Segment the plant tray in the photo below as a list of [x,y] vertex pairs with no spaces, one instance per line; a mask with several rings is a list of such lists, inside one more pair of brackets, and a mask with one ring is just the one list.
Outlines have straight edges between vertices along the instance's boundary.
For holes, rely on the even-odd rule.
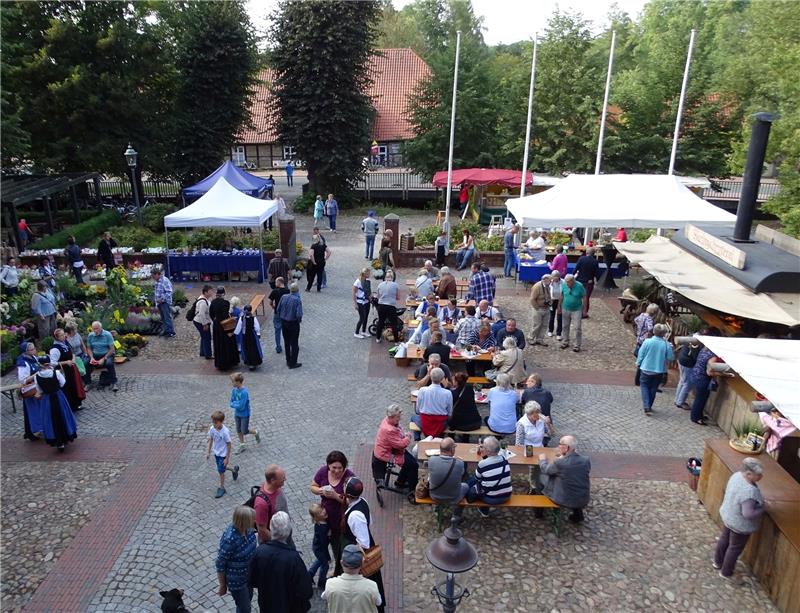
[[122,356],[118,356],[114,358],[114,363],[116,364],[120,364],[124,363],[129,359],[126,357]]
[[744,454],[751,455],[758,455],[762,453],[764,449],[764,445],[763,440],[756,450],[753,450],[751,443],[742,441],[737,439],[730,439],[729,442],[730,447],[736,451]]

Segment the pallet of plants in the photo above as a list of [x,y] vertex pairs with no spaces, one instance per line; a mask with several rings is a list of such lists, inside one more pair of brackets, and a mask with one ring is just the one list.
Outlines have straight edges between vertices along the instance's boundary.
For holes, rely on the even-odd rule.
[[730,439],[729,444],[733,449],[741,453],[751,455],[758,455],[764,450],[765,444],[765,432],[763,426],[759,420],[755,419],[748,419],[744,421],[733,425],[734,436]]

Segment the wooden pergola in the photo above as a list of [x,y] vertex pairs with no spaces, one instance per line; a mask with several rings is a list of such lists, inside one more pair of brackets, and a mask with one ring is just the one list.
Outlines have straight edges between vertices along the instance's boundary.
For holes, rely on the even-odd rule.
[[68,173],[56,175],[3,175],[0,193],[4,222],[12,231],[15,244],[19,249],[21,243],[18,232],[18,226],[19,216],[16,211],[18,207],[41,200],[43,204],[47,229],[50,234],[55,233],[54,213],[57,208],[57,195],[69,192],[73,210],[75,223],[80,222],[77,188],[90,180],[95,182],[95,192],[99,198],[100,191],[99,186],[100,174],[93,172],[88,173]]

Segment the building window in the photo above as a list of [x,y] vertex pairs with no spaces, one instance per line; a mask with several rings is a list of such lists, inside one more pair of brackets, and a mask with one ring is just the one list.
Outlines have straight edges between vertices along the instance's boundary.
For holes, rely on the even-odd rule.
[[283,160],[294,160],[296,155],[295,151],[295,147],[291,146],[283,146],[282,151],[283,149]]
[[245,155],[245,146],[236,146],[232,148],[232,160],[234,164],[240,167],[245,165],[246,158]]

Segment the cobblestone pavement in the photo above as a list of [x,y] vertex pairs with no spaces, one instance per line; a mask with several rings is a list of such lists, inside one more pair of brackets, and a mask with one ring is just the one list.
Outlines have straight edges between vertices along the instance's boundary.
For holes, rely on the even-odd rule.
[[2,556],[3,578],[0,587],[3,611],[20,611],[44,578],[51,570],[78,530],[91,519],[93,511],[106,500],[109,489],[116,481],[127,465],[117,462],[102,463],[94,462],[65,464],[8,462],[2,465],[2,503],[3,511],[2,534]]
[[[314,500],[307,486],[331,449],[342,449],[353,461],[358,445],[371,440],[389,402],[408,407],[407,369],[397,368],[386,354],[386,346],[351,336],[357,317],[351,298],[351,283],[364,263],[358,217],[343,215],[338,234],[325,233],[332,252],[327,290],[301,294],[305,312],[300,339],[300,369],[289,371],[272,346],[270,316],[264,324],[264,366],[255,373],[244,372],[252,400],[251,427],[261,431],[263,440],[232,459],[242,467],[238,482],[226,482],[228,495],[215,501],[216,477],[212,463],[205,460],[206,433],[212,409],[226,409],[230,389],[227,377],[196,356],[196,333],[179,315],[177,340],[154,339],[139,357],[119,369],[120,392],[92,391],[77,419],[80,437],[64,456],[95,448],[120,449],[119,457],[139,458],[122,475],[145,475],[149,468],[135,448],[168,442],[175,450],[160,470],[157,484],[129,518],[106,513],[103,525],[113,540],[113,521],[126,528],[107,570],[96,583],[85,581],[82,611],[157,611],[160,601],[158,590],[181,587],[190,611],[231,611],[231,599],[217,596],[213,563],[219,539],[235,506],[247,498],[250,486],[261,482],[265,465],[276,462],[287,470],[286,491],[295,525],[295,540],[306,561],[311,562],[307,505]],[[703,589],[728,607],[740,596],[744,610],[759,591],[751,586],[739,593],[715,580],[707,561],[716,528],[685,485],[601,480],[595,483],[594,503],[585,527],[568,529],[558,542],[543,531],[522,532],[518,517],[501,516],[482,525],[473,517],[466,523],[468,536],[479,539],[483,568],[492,568],[492,544],[498,552],[491,581],[504,586],[507,603],[490,610],[530,609],[527,597],[555,609],[578,609],[582,598],[593,598],[596,610],[711,608]],[[685,457],[701,454],[704,437],[720,435],[718,429],[693,427],[685,413],[672,407],[669,387],[657,400],[655,417],[641,415],[639,391],[632,386],[574,383],[564,380],[545,381],[555,395],[554,415],[559,433],[575,433],[586,451]],[[595,371],[629,369],[631,337],[610,309],[597,300],[587,323],[587,351],[577,354],[550,348],[528,352],[528,364]],[[427,593],[431,582],[417,559],[435,532],[429,509],[407,508],[395,520],[398,540],[405,534],[405,590],[408,610],[434,610]],[[10,464],[3,455],[3,480],[29,475],[32,484],[46,480],[65,497],[80,500],[106,478],[82,460],[64,464],[58,456]],[[38,500],[39,489],[4,488],[3,537],[13,526],[5,507],[17,511]],[[500,284],[504,308],[515,314],[527,310],[527,292],[518,293],[505,281]],[[22,437],[22,414],[3,410],[0,420],[4,442]],[[583,585],[579,576],[566,583],[573,566],[605,578],[602,584]],[[53,567],[41,564],[41,550],[21,549],[22,564],[39,565],[43,574]],[[75,534],[69,513],[48,518],[59,533]],[[229,284],[229,294],[247,298],[267,285]],[[67,466],[70,477],[84,484],[81,496],[74,495],[70,479],[51,479]],[[307,215],[298,220],[298,239],[307,243],[311,225]],[[471,604],[489,602],[478,584]],[[613,352],[600,344],[603,338],[620,340]],[[25,597],[10,586],[9,598]],[[537,573],[519,571],[536,563]],[[499,558],[500,545],[512,548]],[[99,504],[101,493],[85,504]]]
[[[580,526],[566,523],[559,539],[553,533],[547,519],[537,520],[529,509],[504,509],[488,519],[481,519],[474,510],[466,510],[462,527],[465,536],[479,551],[479,566],[457,579],[468,587],[470,595],[457,610],[464,613],[492,611],[522,613],[540,610],[563,612],[606,611],[622,612],[637,611],[704,612],[777,611],[759,585],[745,573],[745,585],[737,587],[721,579],[710,564],[718,531],[686,485],[666,482],[595,479],[592,484],[592,501],[586,511],[586,521]],[[430,588],[444,578],[425,560],[424,551],[437,533],[436,519],[430,507],[404,507],[402,514],[404,529],[404,603],[406,613],[436,610]]]

